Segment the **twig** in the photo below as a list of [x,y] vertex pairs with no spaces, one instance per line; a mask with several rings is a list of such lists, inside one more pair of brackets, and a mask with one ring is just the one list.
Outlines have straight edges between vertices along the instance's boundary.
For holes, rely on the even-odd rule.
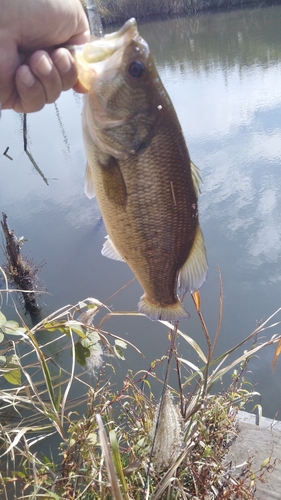
[[6,242],[6,252],[8,263],[9,277],[16,285],[20,289],[24,291],[23,296],[26,310],[32,315],[37,316],[40,314],[40,309],[37,304],[35,294],[33,291],[33,278],[37,268],[32,268],[22,257],[20,251],[20,243],[14,233],[9,227],[7,221],[7,216],[3,211],[2,216],[1,224]]
[[3,155],[7,157],[8,159],[13,160],[13,159],[9,154],[8,156],[9,147],[9,145],[5,150],[3,154]]

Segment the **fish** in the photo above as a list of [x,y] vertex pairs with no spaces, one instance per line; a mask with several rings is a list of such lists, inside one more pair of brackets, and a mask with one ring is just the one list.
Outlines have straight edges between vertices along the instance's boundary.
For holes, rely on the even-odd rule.
[[118,31],[93,40],[83,46],[75,46],[72,51],[76,62],[79,80],[86,90],[82,113],[82,128],[87,161],[85,184],[85,193],[90,198],[96,196],[108,235],[102,249],[102,254],[109,258],[126,262],[134,273],[144,292],[138,304],[138,311],[152,320],[162,320],[169,321],[186,319],[190,316],[179,299],[190,290],[191,294],[200,288],[206,279],[208,265],[203,235],[199,224],[198,211],[198,200],[201,178],[198,170],[191,160],[180,124],[171,100],[162,83],[147,43],[139,34],[136,21],[132,18]]

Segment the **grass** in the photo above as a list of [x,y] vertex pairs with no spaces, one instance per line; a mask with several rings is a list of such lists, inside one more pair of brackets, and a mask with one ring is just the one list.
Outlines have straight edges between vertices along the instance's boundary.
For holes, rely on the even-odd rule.
[[[219,320],[214,342],[212,342],[201,312],[199,292],[193,295],[195,309],[206,340],[206,347],[203,351],[194,339],[181,331],[178,324],[161,323],[170,340],[170,349],[151,364],[150,369],[134,373],[129,369],[120,390],[113,383],[116,369],[114,359],[124,360],[124,350],[138,348],[105,330],[106,322],[114,315],[129,315],[122,312],[113,313],[96,299],[89,298],[73,306],[67,305],[30,329],[19,315],[18,322],[9,320],[0,312],[0,453],[1,457],[0,480],[0,494],[2,499],[81,499],[85,500],[176,499],[254,499],[253,472],[249,463],[241,472],[233,470],[233,466],[226,461],[226,454],[238,431],[236,413],[258,395],[246,381],[248,365],[252,356],[267,346],[277,344],[275,362],[280,350],[281,336],[276,335],[261,342],[259,336],[266,333],[279,310],[255,329],[245,340],[217,358],[213,355],[218,341],[222,314],[222,294],[221,290]],[[182,348],[185,343],[197,354],[198,366],[178,354],[179,340]],[[63,347],[64,351],[71,351],[71,367],[68,371],[59,363],[57,354]],[[73,382],[81,387],[81,398],[71,399]],[[229,387],[222,391],[220,382],[227,373],[232,375]],[[42,453],[41,443],[51,439],[52,446],[48,455]],[[166,376],[164,381],[157,376],[157,365],[166,366]],[[85,369],[95,373],[91,385],[85,382]],[[170,370],[176,371],[178,382],[173,387],[170,383]],[[156,400],[151,387],[161,388],[162,394],[160,402]],[[255,472],[256,479],[264,475],[270,464],[269,460],[266,466]],[[105,313],[98,325],[95,320],[95,314],[101,308]],[[1,293],[12,298],[14,292],[9,289],[6,280],[6,288]]]

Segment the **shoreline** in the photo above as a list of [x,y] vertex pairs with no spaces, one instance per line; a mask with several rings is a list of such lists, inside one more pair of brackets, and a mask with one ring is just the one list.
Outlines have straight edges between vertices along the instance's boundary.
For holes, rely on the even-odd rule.
[[280,4],[280,0],[273,0],[269,1],[265,0],[114,0],[96,0],[96,5],[104,26],[107,26],[124,22],[133,16],[138,20],[146,21],[157,18],[163,18],[181,16],[191,16],[199,13],[210,12],[214,12],[244,8],[258,8],[269,7],[273,5]]

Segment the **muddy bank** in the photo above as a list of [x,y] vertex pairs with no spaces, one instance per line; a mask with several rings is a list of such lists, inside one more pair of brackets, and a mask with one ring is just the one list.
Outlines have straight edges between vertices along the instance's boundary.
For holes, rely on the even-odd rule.
[[263,7],[275,4],[281,3],[280,1],[251,0],[95,0],[104,25],[108,25],[124,21],[134,16],[137,20],[142,19],[148,19],[154,17],[162,17],[182,15],[189,15],[208,10],[233,8],[249,6],[250,7]]

